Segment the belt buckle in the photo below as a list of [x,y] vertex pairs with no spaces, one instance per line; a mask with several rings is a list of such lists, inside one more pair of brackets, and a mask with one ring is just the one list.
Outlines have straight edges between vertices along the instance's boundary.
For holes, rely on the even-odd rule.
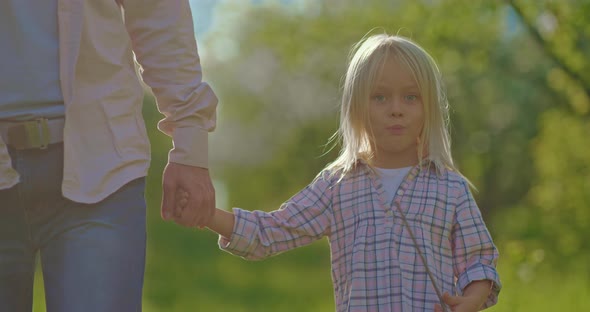
[[30,148],[47,149],[50,140],[50,136],[48,122],[48,118],[37,118],[37,119],[30,121],[25,122],[24,124],[26,141],[28,142],[28,147]]

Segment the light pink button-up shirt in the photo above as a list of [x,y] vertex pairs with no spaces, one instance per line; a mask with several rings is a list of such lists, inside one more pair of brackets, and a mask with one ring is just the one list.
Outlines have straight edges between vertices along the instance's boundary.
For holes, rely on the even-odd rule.
[[[147,174],[150,158],[150,147],[141,113],[144,92],[135,71],[133,53],[144,70],[142,77],[146,84],[151,87],[158,103],[158,108],[166,117],[159,122],[159,129],[173,138],[174,147],[169,154],[169,161],[194,166],[207,167],[207,134],[214,129],[217,98],[209,86],[203,82],[190,8],[187,0],[58,0],[59,55],[61,88],[64,97],[66,121],[64,131],[64,175],[62,190],[65,197],[78,202],[91,203],[100,201],[129,181]],[[19,182],[19,175],[11,166],[11,160],[4,142],[0,138],[0,189],[8,188]]]
[[[438,174],[434,168],[416,166],[408,173],[391,202],[387,201],[386,191],[380,179],[367,165],[359,163],[356,169],[341,179],[324,171],[309,185],[273,212],[253,211],[234,208],[235,224],[230,240],[220,236],[219,244],[222,249],[250,260],[258,260],[309,244],[326,236],[330,243],[333,285],[337,312],[363,311],[433,311],[438,298],[416,249],[420,248],[439,288],[451,294],[461,294],[469,283],[479,280],[489,280],[494,283],[484,308],[496,304],[501,285],[495,266],[499,255],[465,180],[456,173],[446,170]],[[398,210],[403,212],[417,241],[415,246]]]

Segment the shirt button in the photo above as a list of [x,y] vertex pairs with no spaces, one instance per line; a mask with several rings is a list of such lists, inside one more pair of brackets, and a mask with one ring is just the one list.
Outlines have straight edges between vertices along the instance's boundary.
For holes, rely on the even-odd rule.
[[397,195],[402,196],[403,196],[404,192],[403,190],[398,190],[397,193]]

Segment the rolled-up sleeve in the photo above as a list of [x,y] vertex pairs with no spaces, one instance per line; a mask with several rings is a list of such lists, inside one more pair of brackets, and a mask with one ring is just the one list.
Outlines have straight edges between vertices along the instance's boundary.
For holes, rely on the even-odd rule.
[[127,29],[130,35],[136,57],[143,70],[142,75],[143,80],[152,90],[157,101],[159,110],[165,117],[157,124],[160,130],[173,138],[174,147],[169,154],[169,161],[199,167],[208,167],[208,133],[214,130],[216,125],[216,110],[218,99],[209,85],[202,80],[202,70],[195,37],[191,11],[188,0],[121,0]]
[[271,212],[257,211],[248,211],[234,207],[235,221],[233,232],[229,240],[220,235],[219,244],[221,249],[249,260],[259,260],[292,249],[309,244],[316,240],[328,235],[333,223],[333,215],[331,205],[331,191],[330,183],[319,175],[313,182],[286,202],[277,210]]
[[480,211],[466,183],[463,183],[458,191],[456,216],[452,234],[452,238],[454,257],[454,272],[457,279],[457,287],[461,294],[464,290],[471,282],[481,280],[490,280],[493,284],[489,297],[482,308],[486,308],[494,305],[497,301],[501,286],[500,280],[496,268],[499,255],[497,248],[495,246],[484,222]]

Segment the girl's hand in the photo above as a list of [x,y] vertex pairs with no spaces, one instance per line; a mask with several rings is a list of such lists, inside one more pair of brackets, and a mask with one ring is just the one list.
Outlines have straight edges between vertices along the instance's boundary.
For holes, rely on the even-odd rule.
[[182,211],[188,203],[188,194],[185,190],[181,189],[178,189],[176,193],[176,205],[174,209],[174,216],[181,216],[182,212]]
[[[450,311],[457,312],[475,312],[480,310],[481,304],[481,299],[477,296],[452,296],[445,292],[442,298],[443,302],[450,307]],[[444,312],[440,304],[435,304],[434,312]]]

